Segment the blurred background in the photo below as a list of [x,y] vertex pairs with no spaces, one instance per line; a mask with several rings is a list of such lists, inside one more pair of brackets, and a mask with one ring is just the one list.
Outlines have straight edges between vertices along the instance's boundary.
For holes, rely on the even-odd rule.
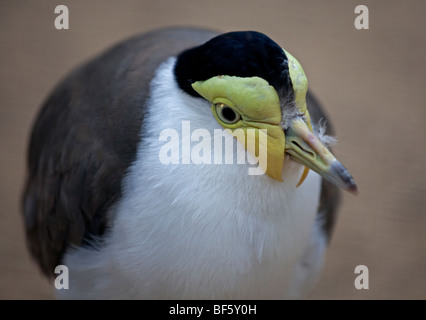
[[[323,274],[316,288],[307,298],[316,299],[426,299],[426,124],[425,87],[426,71],[426,1],[387,1],[243,0],[202,1],[198,0],[167,1],[163,0],[100,0],[46,1],[0,0],[0,299],[52,299],[53,295],[51,284],[43,278],[26,250],[20,207],[20,196],[24,181],[26,148],[31,127],[40,106],[57,82],[74,67],[127,37],[163,26],[197,26],[217,29],[222,31],[255,30],[265,33],[297,57],[304,67],[312,90],[323,104],[334,124],[339,140],[335,153],[355,177],[359,188],[359,196],[344,194],[343,203],[328,253]],[[70,30],[56,30],[54,9],[59,4],[68,5]],[[369,30],[358,30],[354,27],[355,7],[360,4],[367,5],[369,12]],[[369,269],[369,290],[357,290],[354,286],[356,265],[366,265]]]

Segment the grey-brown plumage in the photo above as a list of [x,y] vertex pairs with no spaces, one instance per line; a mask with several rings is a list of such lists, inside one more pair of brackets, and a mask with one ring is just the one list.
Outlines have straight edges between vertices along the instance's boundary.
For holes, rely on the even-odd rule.
[[126,170],[135,157],[141,124],[143,120],[150,82],[158,65],[169,57],[177,54],[187,48],[199,45],[217,34],[210,31],[190,29],[165,29],[132,38],[116,46],[73,72],[54,91],[43,107],[32,130],[28,159],[28,175],[23,207],[27,237],[27,242],[31,252],[46,275],[53,275],[54,269],[60,263],[65,251],[71,246],[81,246],[90,236],[101,236],[107,227],[107,211],[121,195],[121,181]]
[[[60,264],[66,250],[73,246],[83,246],[93,237],[101,237],[108,229],[108,209],[121,197],[121,182],[126,170],[135,158],[137,145],[140,139],[139,133],[143,121],[150,83],[156,69],[160,63],[186,49],[200,44],[215,36],[215,32],[191,29],[165,29],[130,39],[114,47],[70,74],[54,91],[43,107],[35,123],[31,137],[28,159],[28,175],[23,207],[28,245],[32,254],[46,275],[52,275],[56,265]],[[328,235],[331,230],[338,201],[338,189],[324,180],[318,217]],[[318,103],[308,93],[307,104],[314,123],[325,117]]]

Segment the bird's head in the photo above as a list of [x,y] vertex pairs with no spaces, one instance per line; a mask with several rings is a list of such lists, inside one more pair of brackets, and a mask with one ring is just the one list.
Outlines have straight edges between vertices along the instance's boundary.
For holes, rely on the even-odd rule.
[[[335,157],[314,132],[306,102],[308,84],[306,76],[300,63],[288,52],[262,33],[249,31],[246,32],[232,32],[220,35],[200,46],[186,51],[179,55],[175,68],[175,76],[180,88],[194,97],[201,97],[211,103],[211,111],[216,120],[223,128],[232,130],[240,128],[245,134],[242,142],[250,153],[258,153],[249,146],[255,146],[266,140],[259,138],[263,135],[267,137],[266,158],[264,170],[268,176],[281,182],[285,154],[289,155],[291,159],[306,166],[298,185],[302,183],[310,168],[332,183],[349,191],[356,192],[356,185],[348,171]],[[253,129],[256,134],[251,136],[258,143],[248,144],[248,129]]]

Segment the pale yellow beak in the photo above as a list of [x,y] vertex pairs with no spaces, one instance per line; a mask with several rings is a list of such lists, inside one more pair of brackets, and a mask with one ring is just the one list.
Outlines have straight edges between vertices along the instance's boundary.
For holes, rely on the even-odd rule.
[[333,184],[346,190],[353,193],[357,193],[357,187],[353,178],[346,168],[341,164],[329,150],[309,128],[307,124],[301,118],[296,118],[292,123],[289,128],[285,130],[285,152],[289,154],[291,159],[302,164],[311,169]]

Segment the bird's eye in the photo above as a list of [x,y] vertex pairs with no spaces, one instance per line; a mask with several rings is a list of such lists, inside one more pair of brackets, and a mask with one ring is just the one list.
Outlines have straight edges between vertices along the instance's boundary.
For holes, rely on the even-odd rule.
[[241,116],[229,106],[222,103],[218,103],[215,105],[217,116],[218,114],[219,119],[225,123],[229,124],[233,124],[237,122],[241,119]]

